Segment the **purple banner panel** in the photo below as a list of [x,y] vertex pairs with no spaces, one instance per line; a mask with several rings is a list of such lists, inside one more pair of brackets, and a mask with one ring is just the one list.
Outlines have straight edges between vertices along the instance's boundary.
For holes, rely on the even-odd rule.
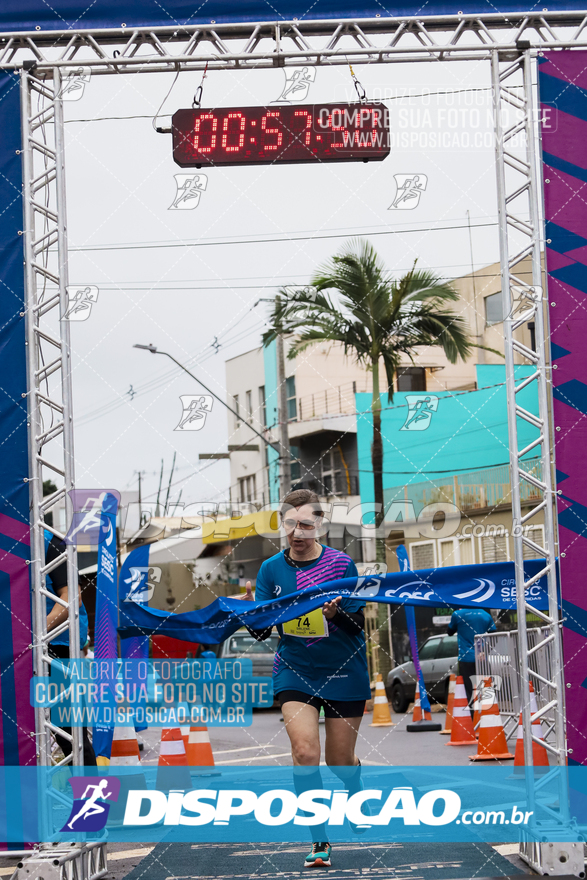
[[585,587],[585,560],[587,556],[587,474],[583,457],[587,446],[587,51],[548,51],[538,59],[543,155],[549,312],[551,329],[554,431],[557,477],[562,599],[565,622],[563,642],[564,652],[569,763],[587,764],[587,591]]

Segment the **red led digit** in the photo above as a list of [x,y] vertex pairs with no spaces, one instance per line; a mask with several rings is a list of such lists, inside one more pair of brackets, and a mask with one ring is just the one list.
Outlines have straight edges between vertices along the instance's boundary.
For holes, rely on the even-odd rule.
[[[215,148],[216,144],[217,138],[215,133],[219,122],[213,114],[204,114],[195,121],[194,146],[195,150],[201,153],[209,153]],[[209,119],[212,120],[211,131],[201,131],[202,122]],[[202,138],[209,135],[211,139],[209,146],[202,146],[200,143],[200,135]]]
[[306,120],[305,137],[304,144],[309,146],[311,138],[311,131],[312,115],[307,111],[303,110],[299,110],[294,112],[294,117],[301,117],[306,116]]
[[329,126],[332,131],[342,131],[347,133],[342,135],[342,142],[338,143],[333,141],[330,146],[333,148],[342,148],[352,146],[352,135],[349,134],[346,128],[342,125],[334,125],[334,121],[342,122],[343,116],[343,111],[336,107],[328,117]]
[[[234,112],[227,115],[224,120],[222,129],[223,133],[221,142],[222,148],[229,152],[236,152],[243,147],[245,138],[244,132],[246,121],[244,115],[239,112]],[[229,119],[239,119],[240,123],[240,129],[238,132],[228,132]],[[227,143],[229,134],[233,134],[237,133],[239,141],[237,146],[228,146]]]
[[267,134],[277,134],[277,143],[272,145],[266,143],[264,138],[263,148],[268,151],[276,150],[282,145],[283,139],[283,135],[278,128],[267,128],[267,119],[270,117],[280,117],[280,111],[268,111],[262,120],[262,129]]

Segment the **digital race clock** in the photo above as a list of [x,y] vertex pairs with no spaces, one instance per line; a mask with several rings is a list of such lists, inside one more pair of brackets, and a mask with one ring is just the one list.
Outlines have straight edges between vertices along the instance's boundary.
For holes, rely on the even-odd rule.
[[183,109],[176,112],[172,117],[173,157],[178,166],[186,167],[325,162],[382,161],[390,153],[388,109],[381,103],[353,104],[335,104],[293,105],[261,107],[202,109]]

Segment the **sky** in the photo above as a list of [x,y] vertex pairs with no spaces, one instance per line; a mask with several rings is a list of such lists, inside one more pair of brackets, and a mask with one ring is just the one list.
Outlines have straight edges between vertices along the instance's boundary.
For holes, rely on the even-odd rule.
[[[257,300],[273,296],[280,285],[307,283],[316,269],[356,235],[370,240],[393,273],[407,272],[417,257],[419,268],[430,268],[451,279],[498,260],[497,214],[489,65],[485,62],[358,65],[354,68],[370,99],[386,101],[391,113],[391,153],[383,162],[201,169],[208,183],[195,210],[169,210],[176,193],[174,175],[183,171],[173,162],[171,136],[154,132],[152,118],[171,87],[162,114],[191,106],[202,72],[160,74],[92,76],[80,100],[65,102],[69,284],[98,286],[98,298],[87,321],[71,323],[77,486],[137,489],[137,471],[143,472],[143,497],[154,499],[163,458],[167,484],[173,453],[178,453],[171,498],[187,502],[227,500],[230,477],[227,461],[199,462],[198,454],[225,451],[231,441],[226,409],[216,400],[201,432],[175,432],[182,411],[179,397],[203,390],[167,358],[132,348],[135,343],[151,343],[174,355],[225,400],[225,361],[260,344],[270,305]],[[204,82],[203,107],[265,106],[278,98],[285,82],[283,69],[209,72]],[[318,68],[305,103],[356,100],[352,80],[347,66]],[[396,193],[395,174],[426,174],[427,186],[415,210],[389,210]],[[470,248],[467,210],[473,227]],[[169,117],[161,116],[157,124],[169,124]]]

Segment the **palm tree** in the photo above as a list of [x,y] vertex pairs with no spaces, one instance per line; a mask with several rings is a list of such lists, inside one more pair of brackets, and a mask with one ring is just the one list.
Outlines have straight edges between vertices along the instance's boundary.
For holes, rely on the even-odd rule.
[[[329,341],[341,343],[345,352],[372,372],[372,396],[373,436],[371,452],[376,510],[375,520],[378,530],[384,518],[383,473],[383,447],[381,433],[381,399],[380,366],[383,362],[388,402],[392,402],[394,381],[403,355],[414,361],[414,351],[421,346],[440,346],[451,363],[468,357],[473,346],[464,319],[446,306],[459,298],[455,290],[433,272],[416,269],[416,262],[408,273],[395,280],[370,243],[355,239],[318,270],[311,283],[313,288],[300,289],[292,296],[283,288],[276,297],[269,330],[263,335],[263,345],[268,345],[280,334],[296,334],[287,356],[292,358],[317,342]],[[377,541],[377,561],[385,562],[385,541],[381,537]]]

